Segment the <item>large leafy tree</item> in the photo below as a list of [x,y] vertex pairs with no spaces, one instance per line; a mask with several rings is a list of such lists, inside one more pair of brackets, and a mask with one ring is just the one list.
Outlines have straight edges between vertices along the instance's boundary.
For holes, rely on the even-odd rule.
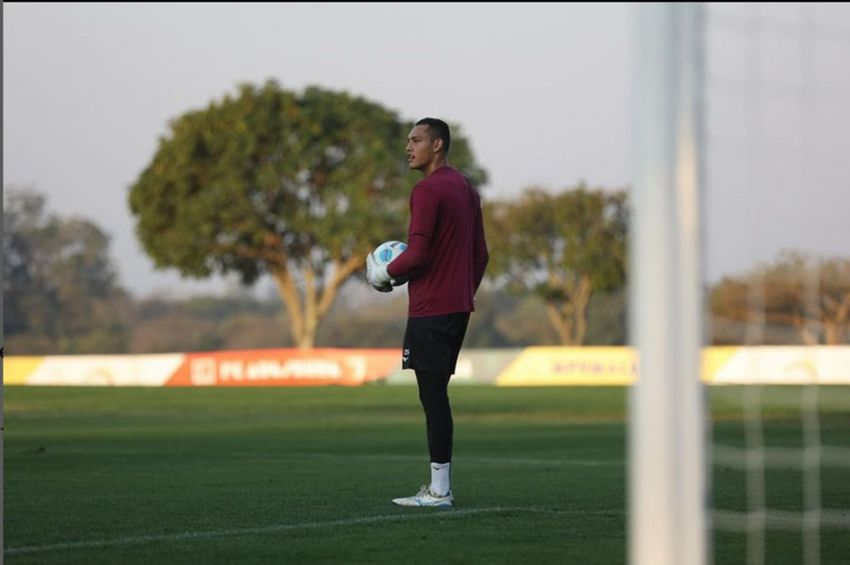
[[491,279],[518,293],[533,293],[543,301],[547,316],[562,345],[582,345],[587,335],[587,308],[593,292],[600,290],[613,290],[624,285],[626,272],[627,211],[625,193],[589,189],[582,184],[555,194],[534,187],[527,189],[518,199],[511,201],[494,201],[485,205],[485,217],[488,242],[491,248],[491,263],[487,270]]
[[[364,268],[364,257],[378,242],[405,238],[409,189],[418,178],[408,170],[403,151],[410,125],[376,103],[344,93],[311,87],[299,94],[282,88],[272,80],[260,87],[241,85],[236,96],[213,102],[205,109],[186,113],[171,123],[170,134],[160,140],[155,156],[130,189],[129,201],[143,246],[160,268],[174,267],[187,276],[202,278],[235,271],[247,285],[266,273],[273,276],[288,312],[291,334],[299,347],[313,347],[319,322],[328,313],[342,283]],[[453,161],[477,183],[485,180],[485,172],[474,164],[470,147],[463,137],[456,134],[452,151]]]
[[9,188],[5,191],[3,216],[4,224],[3,250],[4,272],[4,329],[10,351],[21,354],[56,353],[88,353],[120,350],[126,347],[126,325],[130,307],[129,298],[117,284],[116,275],[108,253],[109,237],[93,222],[79,218],[67,218],[47,214],[45,195],[30,189]]
[[[832,345],[846,343],[850,335],[850,259],[836,257],[825,259],[815,259],[803,253],[786,251],[773,263],[757,267],[740,276],[729,276],[720,281],[711,291],[710,307],[716,325],[733,323],[740,327],[752,322],[765,328],[764,341],[770,343],[786,343],[790,341],[781,330],[787,328],[793,331],[799,341],[808,345],[823,344]],[[737,340],[742,340],[747,336],[739,335]]]

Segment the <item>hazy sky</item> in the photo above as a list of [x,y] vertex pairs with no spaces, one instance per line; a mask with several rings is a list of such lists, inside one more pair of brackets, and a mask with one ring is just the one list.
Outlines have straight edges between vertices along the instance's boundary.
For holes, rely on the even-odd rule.
[[[629,182],[629,101],[632,67],[632,7],[620,4],[138,4],[4,4],[4,186],[31,186],[47,194],[50,211],[91,218],[113,236],[111,249],[123,285],[140,296],[163,289],[181,292],[224,288],[223,283],[191,284],[172,271],[156,272],[137,242],[127,204],[128,188],[153,156],[159,136],[166,134],[169,120],[233,91],[239,82],[259,84],[272,77],[287,88],[300,90],[311,83],[364,96],[412,120],[429,114],[460,124],[491,179],[484,197],[513,195],[532,183],[558,189],[584,180],[593,185],[620,189]],[[779,248],[795,246],[830,254],[850,250],[850,193],[846,135],[850,128],[848,67],[850,24],[847,7],[815,9],[814,23],[827,39],[816,43],[818,60],[828,61],[814,73],[829,95],[826,110],[818,105],[812,137],[825,141],[806,145],[831,173],[811,175],[772,166],[790,162],[765,149],[757,162],[761,188],[740,185],[757,161],[740,159],[745,147],[775,139],[773,125],[788,122],[781,131],[799,143],[801,129],[793,127],[802,107],[792,94],[791,109],[759,101],[757,113],[746,102],[754,87],[738,80],[754,68],[767,77],[776,58],[787,62],[794,53],[774,53],[772,42],[797,37],[781,22],[794,20],[782,7],[755,35],[742,33],[753,10],[716,10],[709,67],[717,80],[707,92],[714,121],[709,128],[711,193],[706,194],[708,266],[711,274],[744,268],[756,258],[771,258]],[[753,49],[753,45],[769,46],[747,68],[733,49]],[[815,217],[812,223],[799,222],[801,211]],[[761,244],[741,246],[756,233]],[[399,139],[399,159],[403,158],[404,139]]]

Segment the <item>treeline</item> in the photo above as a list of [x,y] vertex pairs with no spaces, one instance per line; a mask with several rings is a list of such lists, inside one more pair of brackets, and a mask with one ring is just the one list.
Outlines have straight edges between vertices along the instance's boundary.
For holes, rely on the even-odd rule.
[[[179,300],[156,297],[137,299],[120,287],[108,251],[108,236],[92,221],[47,214],[45,197],[35,191],[10,188],[6,190],[4,216],[8,231],[4,242],[7,351],[14,354],[115,352],[139,353],[275,347],[303,347],[306,335],[310,346],[341,347],[399,347],[406,322],[406,288],[389,295],[375,293],[366,285],[363,273],[354,272],[334,290],[321,315],[313,317],[314,329],[303,330],[310,308],[293,308],[281,295],[261,301],[247,294]],[[619,344],[625,342],[625,199],[623,193],[608,193],[581,185],[555,195],[532,187],[514,201],[492,201],[483,206],[492,258],[485,281],[476,298],[477,314],[473,316],[466,344],[476,347],[519,347],[531,345]],[[312,278],[295,279],[294,286],[318,288],[317,267],[311,267]],[[302,292],[302,299],[320,304],[325,292]],[[361,257],[357,267],[361,272],[365,262]]]
[[[258,298],[248,293],[179,299],[164,297],[136,298],[121,287],[108,251],[108,237],[93,221],[77,218],[64,218],[47,214],[45,196],[31,190],[20,190],[6,189],[4,215],[4,325],[6,354],[149,353],[287,347],[298,345],[291,333],[287,310],[279,297]],[[850,341],[850,259],[815,260],[800,254],[785,253],[773,264],[762,266],[740,276],[727,278],[706,291],[708,308],[708,342],[715,344],[838,344]],[[466,347],[493,348],[564,344],[558,324],[553,324],[550,301],[562,295],[545,287],[521,285],[522,277],[512,281],[489,275],[476,298],[476,314],[472,317]],[[403,287],[388,295],[372,292],[361,278],[352,278],[344,285],[317,332],[316,347],[399,347],[405,326],[407,298]],[[586,304],[583,345],[619,345],[627,342],[627,292],[624,280],[592,293]],[[492,240],[494,246],[512,230],[504,230]]]
[[[159,297],[136,299],[125,292],[108,300],[110,308],[91,313],[84,324],[68,324],[47,331],[36,323],[6,323],[6,352],[13,355],[42,354],[152,353],[294,347],[285,309],[278,297],[258,298],[250,296],[200,296],[182,299]],[[374,293],[359,281],[353,281],[345,286],[317,335],[317,347],[339,347],[392,348],[400,347],[406,320],[406,294],[400,290],[391,295],[369,296]],[[477,298],[477,312],[472,318],[466,342],[467,347],[521,347],[533,345],[557,345],[557,333],[547,321],[543,304],[535,297],[521,297],[506,291],[482,289]],[[625,301],[622,292],[609,295],[599,295],[590,305],[589,343],[597,344],[623,344],[625,339]],[[63,304],[57,304],[58,310],[51,313],[32,310],[18,313],[38,319],[70,316]]]

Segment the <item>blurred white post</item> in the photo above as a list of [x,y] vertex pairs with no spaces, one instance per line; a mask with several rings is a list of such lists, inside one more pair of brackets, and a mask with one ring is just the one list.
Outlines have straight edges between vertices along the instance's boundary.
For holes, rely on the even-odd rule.
[[702,136],[703,40],[701,4],[638,4],[636,11],[632,148],[633,172],[630,289],[630,341],[639,354],[639,379],[630,394],[629,562],[633,565],[704,565],[707,559],[706,452],[704,391],[700,379],[700,359],[703,340],[700,254],[700,186],[702,179]]

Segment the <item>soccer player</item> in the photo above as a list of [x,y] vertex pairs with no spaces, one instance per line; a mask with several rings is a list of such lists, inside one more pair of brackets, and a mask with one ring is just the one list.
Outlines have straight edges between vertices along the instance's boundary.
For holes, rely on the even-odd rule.
[[489,257],[484,231],[480,198],[468,180],[447,162],[451,139],[448,125],[440,119],[425,118],[418,121],[409,133],[407,147],[409,167],[421,171],[425,178],[415,185],[410,196],[410,220],[406,250],[389,264],[379,265],[369,253],[367,257],[367,277],[371,285],[379,291],[388,292],[402,280],[409,280],[409,310],[402,355],[402,368],[415,370],[420,400],[424,410],[430,459],[431,481],[413,496],[393,499],[394,503],[403,506],[452,506],[454,499],[449,485],[453,439],[453,423],[447,388],[466,332],[470,314],[474,309],[474,295],[482,280]]

